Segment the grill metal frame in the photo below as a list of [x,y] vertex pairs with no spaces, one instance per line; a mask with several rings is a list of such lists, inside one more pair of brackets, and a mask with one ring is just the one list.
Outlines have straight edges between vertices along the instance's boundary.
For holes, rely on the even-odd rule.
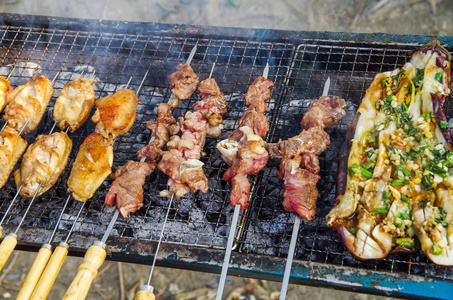
[[[300,32],[203,27],[54,18],[3,14],[0,29],[1,75],[7,75],[14,63],[17,67],[10,79],[13,86],[25,83],[38,64],[42,67],[41,73],[52,79],[59,71],[54,96],[74,76],[84,71],[86,76],[96,70],[96,99],[125,86],[133,74],[129,88],[137,89],[146,71],[150,71],[139,96],[142,100],[138,106],[137,120],[130,132],[116,141],[114,147],[114,169],[135,157],[134,153],[148,142],[149,136],[145,128],[145,121],[155,119],[157,105],[170,97],[166,76],[173,71],[177,63],[183,62],[194,45],[199,45],[192,66],[202,80],[207,78],[213,62],[217,64],[213,74],[231,107],[225,119],[225,130],[222,137],[234,129],[243,109],[242,96],[252,81],[261,74],[266,63],[270,64],[270,79],[275,82],[269,106],[270,131],[266,138],[270,143],[291,137],[300,131],[300,120],[310,101],[319,97],[324,82],[329,75],[332,83],[329,94],[338,95],[348,101],[347,115],[342,122],[330,130],[332,145],[320,158],[321,173],[320,190],[316,219],[311,223],[301,224],[291,282],[339,288],[386,295],[448,298],[453,285],[453,271],[431,264],[421,251],[411,254],[392,255],[382,261],[360,262],[347,251],[338,235],[325,225],[325,217],[334,201],[336,177],[337,153],[351,122],[356,107],[375,74],[402,66],[409,53],[429,41],[428,37],[375,34],[355,34]],[[191,194],[174,203],[159,254],[158,265],[220,273],[233,208],[229,206],[229,185],[221,179],[226,167],[215,148],[216,140],[207,139],[204,158],[211,191],[206,194]],[[254,177],[252,199],[249,210],[243,214],[244,226],[239,237],[239,249],[232,254],[230,273],[280,281],[283,273],[294,217],[284,211],[281,204],[283,192],[282,185],[275,177],[279,162],[270,161],[267,168]],[[157,172],[146,181],[144,207],[127,220],[119,219],[107,243],[108,259],[146,264],[151,264],[167,202],[157,195],[165,186],[167,177]],[[55,186],[39,199],[19,232],[19,249],[35,251],[49,238],[66,196],[66,181],[78,149],[84,138],[94,131],[94,125],[89,121],[71,136],[74,146],[68,165]],[[94,239],[100,238],[113,213],[113,209],[103,207],[102,202],[111,181],[106,180],[91,201],[87,202],[70,241],[70,254],[81,256]],[[74,200],[68,207],[54,243],[64,239],[79,206]],[[22,199],[13,208],[4,225],[5,232],[11,232],[30,200]],[[0,213],[4,213],[16,190],[11,177],[0,193]],[[25,138],[31,143],[38,134],[48,133],[53,124],[51,113],[46,113],[38,129]],[[175,116],[182,116],[197,99],[196,95],[175,109]],[[449,36],[439,40],[451,49],[453,41]],[[446,114],[451,117],[452,110],[447,103]],[[53,96],[50,106],[56,101]]]

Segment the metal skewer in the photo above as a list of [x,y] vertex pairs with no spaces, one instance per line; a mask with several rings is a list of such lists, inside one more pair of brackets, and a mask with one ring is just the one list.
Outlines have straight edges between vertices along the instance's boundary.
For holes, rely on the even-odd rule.
[[[84,257],[83,263],[79,266],[77,274],[66,292],[63,299],[85,299],[92,283],[97,274],[99,268],[105,260],[106,254],[105,248],[107,244],[105,244],[118,217],[120,211],[116,210],[101,240],[95,241],[88,249]],[[32,299],[36,293],[40,299],[46,298],[54,281],[59,271],[59,267],[55,273],[55,269],[48,272],[52,275],[52,281],[48,281],[45,288],[40,288],[41,279],[32,295]],[[147,70],[136,93],[138,95],[142,87],[149,72],[149,70]],[[70,235],[74,227],[74,223],[72,228],[65,241],[66,246]],[[58,265],[60,268],[61,266],[66,255],[65,255]],[[43,290],[46,292],[44,298],[39,290]],[[128,87],[132,79],[132,76],[127,83],[126,88]],[[80,210],[75,222],[82,211]],[[43,273],[43,281],[46,281],[44,277]],[[47,266],[45,272],[47,271]]]
[[[162,240],[163,239],[164,231],[172,204],[174,197],[174,193],[172,193],[165,216],[163,224],[161,230],[153,261],[149,275],[148,280],[146,285],[142,285],[136,295],[134,299],[137,300],[153,300],[155,296],[154,295],[154,288],[151,284],[152,275],[154,270],[155,264],[157,260],[157,255],[159,251]],[[215,62],[214,62],[211,69],[210,73],[209,78],[211,78],[215,67]],[[141,162],[145,161],[145,157],[141,159]]]
[[[223,262],[222,269],[217,292],[216,300],[222,300],[222,297],[225,284],[226,278],[228,271],[231,254],[233,248],[233,244],[235,237],[236,230],[237,228],[241,205],[236,203],[234,210],[233,217],[229,234],[227,242],[227,247],[225,253],[224,261]],[[267,79],[269,71],[269,66],[267,63],[264,70],[262,76]],[[249,193],[249,201],[252,194],[254,193]]]
[[[280,293],[280,300],[284,300],[286,297],[290,276],[291,272],[292,264],[295,252],[300,226],[302,220],[300,216],[296,214],[294,224],[287,258],[282,285]],[[322,96],[327,96],[329,91],[330,85],[330,77],[328,77],[324,85]]]

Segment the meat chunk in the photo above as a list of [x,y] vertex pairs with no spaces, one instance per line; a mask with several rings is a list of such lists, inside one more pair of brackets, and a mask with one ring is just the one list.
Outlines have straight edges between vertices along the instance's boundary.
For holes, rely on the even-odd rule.
[[269,88],[275,85],[273,82],[261,76],[256,78],[254,82],[250,86],[246,94],[244,95],[245,103],[249,110],[255,110],[258,114],[263,114],[268,108],[267,104],[264,102],[270,99],[270,92]]
[[149,121],[146,123],[147,129],[151,130],[151,137],[155,139],[146,146],[140,149],[137,153],[138,159],[146,158],[146,162],[151,163],[157,164],[159,160],[163,154],[163,147],[170,141],[170,136],[174,135],[178,133],[180,129],[179,125],[171,113],[171,109],[169,104],[164,103],[160,103],[157,109],[158,116],[156,121]]
[[198,89],[201,100],[197,101],[193,106],[193,110],[202,114],[202,115],[208,122],[208,129],[207,134],[213,137],[219,137],[223,128],[223,116],[227,111],[227,104],[225,98],[221,92],[215,80],[211,78],[207,79],[202,81]]
[[64,131],[69,127],[69,131],[72,132],[76,131],[87,119],[95,101],[95,92],[92,84],[96,83],[96,80],[79,77],[64,85],[54,105],[53,117],[59,128]]
[[239,141],[242,136],[242,132],[238,129],[241,127],[246,126],[250,127],[253,131],[253,133],[261,137],[265,136],[269,128],[268,120],[266,116],[262,114],[258,113],[254,110],[247,110],[239,120],[238,123],[238,128],[231,133],[227,138]]
[[26,135],[35,129],[39,123],[46,109],[54,90],[50,81],[44,76],[44,75],[40,75],[37,77],[32,78],[25,84],[20,86],[6,94],[6,100],[7,104],[4,117],[9,126]]
[[301,124],[303,129],[308,129],[317,126],[321,128],[326,128],[332,126],[345,116],[346,113],[343,108],[346,106],[345,100],[335,96],[331,97],[325,96],[313,101],[309,105],[309,110],[305,114],[302,120]]
[[105,205],[112,207],[114,204],[123,217],[126,218],[132,213],[143,207],[143,185],[145,182],[145,178],[153,172],[155,168],[156,164],[149,164],[145,162],[128,161],[126,165],[119,167],[115,173],[110,176],[114,180],[105,199]]
[[197,89],[199,82],[199,77],[195,73],[190,65],[186,64],[178,64],[175,72],[174,72],[168,76],[168,80],[170,84],[171,90],[173,94],[177,99],[182,100],[186,100],[191,97],[191,96]]
[[238,174],[232,178],[231,181],[232,185],[232,189],[230,197],[230,205],[234,206],[238,204],[241,206],[241,209],[245,209],[248,205],[248,201],[250,192],[250,188],[251,186],[246,176],[242,174]]
[[72,193],[74,199],[83,202],[91,198],[108,175],[112,172],[111,167],[113,163],[113,153],[112,140],[105,140],[100,133],[94,132],[87,137],[82,144],[75,160],[68,180],[68,193]]
[[139,99],[134,91],[129,89],[121,89],[113,94],[99,99],[95,101],[97,109],[92,118],[92,122],[97,123],[96,131],[106,138],[114,138],[122,135],[129,131],[135,121],[137,104],[138,106]]
[[[39,135],[34,143],[30,145],[23,157],[20,168],[14,172],[14,177],[17,188],[21,186],[20,195],[31,199],[37,191],[37,196],[41,195],[51,188],[56,182],[66,165],[72,148],[72,142],[65,132],[58,132],[50,135]],[[42,185],[38,192],[38,189],[40,184]]]
[[20,137],[17,131],[8,126],[6,126],[0,133],[0,189],[4,186],[7,180],[15,165],[25,150],[27,146],[27,141],[26,141]]
[[2,76],[0,76],[0,112],[2,112],[6,104],[6,93],[10,91],[12,89],[10,83],[11,82]]

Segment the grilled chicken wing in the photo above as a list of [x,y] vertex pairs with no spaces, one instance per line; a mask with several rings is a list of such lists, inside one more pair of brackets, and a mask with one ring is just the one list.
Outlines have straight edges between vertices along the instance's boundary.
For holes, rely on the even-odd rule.
[[69,126],[69,131],[72,132],[76,131],[87,119],[90,112],[94,104],[95,98],[95,92],[92,84],[96,83],[96,80],[82,77],[78,77],[67,84],[63,87],[55,103],[53,113],[54,119],[60,129],[65,131]]
[[105,140],[101,134],[95,132],[89,135],[82,144],[75,160],[68,181],[68,192],[71,193],[76,200],[84,202],[92,197],[98,188],[109,174],[112,172],[111,167],[113,163],[113,148],[111,145],[111,140]]
[[0,188],[4,186],[4,185],[8,179],[9,175],[13,169],[18,160],[27,147],[27,142],[18,135],[17,131],[8,126],[7,125],[1,133],[0,131]]
[[2,76],[0,76],[0,112],[2,111],[5,106],[6,102],[6,93],[11,90],[11,88],[10,81],[6,79]]
[[35,194],[41,182],[42,185],[36,196],[40,196],[54,185],[67,163],[69,155],[72,149],[72,142],[68,136],[62,132],[58,132],[50,135],[39,135],[36,140],[27,150],[22,160],[20,168],[14,172],[14,177],[17,187],[23,186],[20,192],[21,196],[29,198]]
[[6,94],[6,98],[7,106],[4,118],[10,126],[18,131],[22,131],[23,134],[28,134],[36,128],[40,121],[46,109],[54,90],[50,81],[43,75],[39,75],[38,77],[32,78],[25,84],[20,86]]
[[132,126],[135,120],[136,114],[136,108],[140,99],[137,96],[135,92],[129,89],[121,89],[113,94],[99,99],[95,101],[97,109],[91,120],[97,124],[96,131],[106,138],[113,138],[125,134]]

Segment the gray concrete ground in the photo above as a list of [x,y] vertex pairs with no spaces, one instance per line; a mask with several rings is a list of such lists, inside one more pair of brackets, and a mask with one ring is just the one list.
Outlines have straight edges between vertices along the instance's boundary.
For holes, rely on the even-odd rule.
[[[453,35],[453,1],[447,0],[302,0],[135,0],[128,1],[122,0],[75,0],[71,1],[33,0],[0,0],[0,12],[98,19],[191,24],[217,26],[298,30],[359,32],[380,32],[396,34]],[[171,269],[157,268],[153,281],[158,299],[213,299],[215,295],[215,283],[218,275]],[[135,288],[146,281],[150,268],[146,266],[106,262],[88,295],[88,299],[133,299]],[[16,252],[0,275],[0,298],[13,298],[19,289],[35,255],[27,252]],[[249,299],[276,299],[281,284],[277,282],[269,282],[244,278],[231,277],[224,296],[234,300],[231,293],[249,291]],[[291,285],[287,299],[385,299],[380,297],[313,287]],[[81,262],[81,258],[68,258],[48,299],[60,299],[73,277],[76,268]]]

